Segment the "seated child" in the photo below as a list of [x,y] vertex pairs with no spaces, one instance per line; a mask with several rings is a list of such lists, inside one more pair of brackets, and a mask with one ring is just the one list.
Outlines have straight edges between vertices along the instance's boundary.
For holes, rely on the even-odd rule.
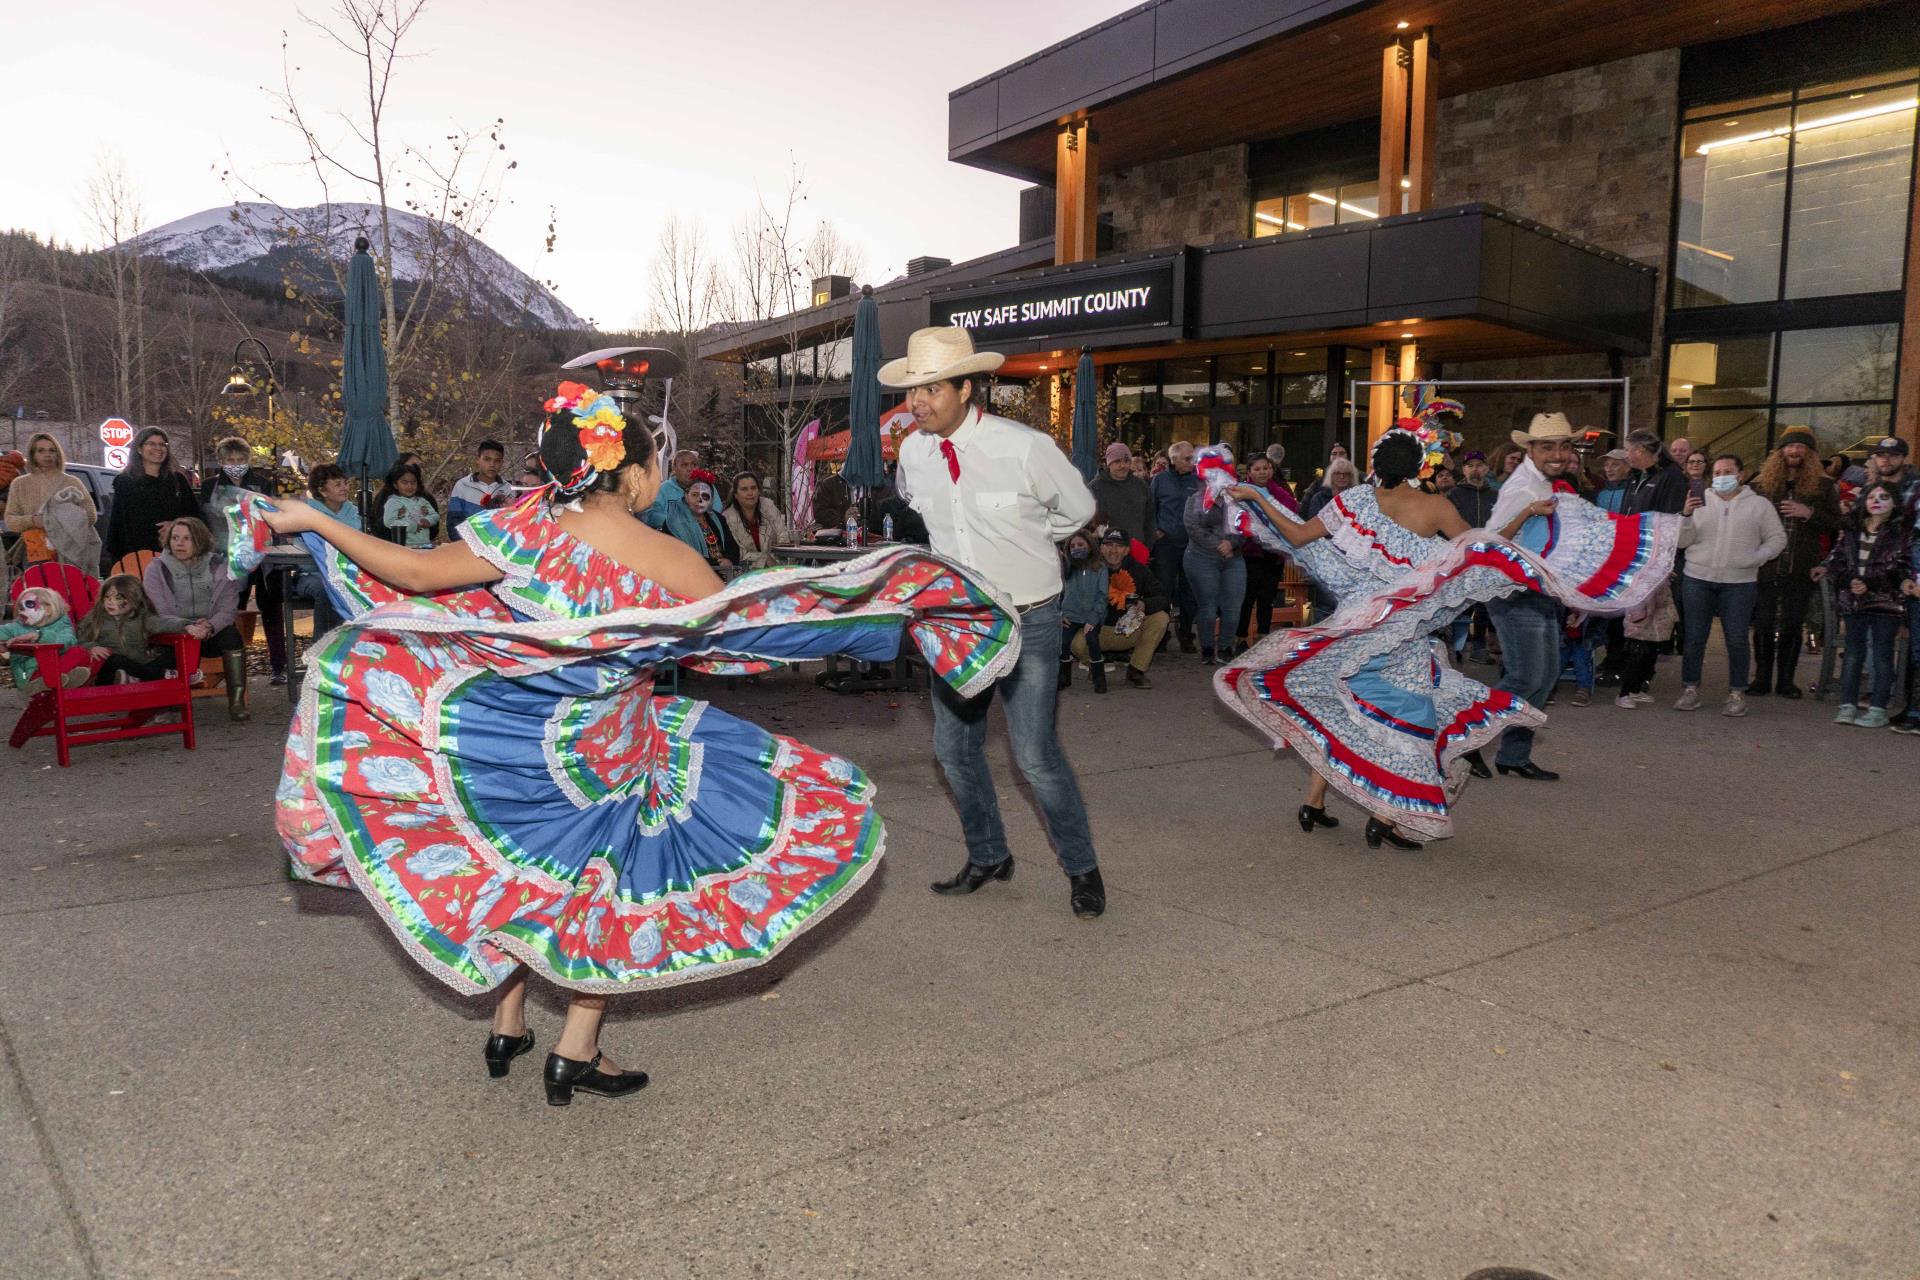
[[[72,646],[78,643],[65,600],[52,589],[36,587],[23,590],[15,603],[19,622],[0,625],[0,641]],[[23,649],[10,649],[9,664],[15,687],[30,695],[45,691],[46,686],[39,676],[39,665],[32,653]],[[63,687],[72,688],[86,685],[92,674],[89,664],[81,663],[63,673],[61,680]]]
[[128,573],[112,576],[103,584],[98,601],[76,628],[79,642],[88,646],[93,657],[102,661],[94,683],[132,682],[165,679],[172,673],[173,650],[154,646],[150,638],[157,633],[187,633],[191,625],[188,620],[156,614],[139,578]]

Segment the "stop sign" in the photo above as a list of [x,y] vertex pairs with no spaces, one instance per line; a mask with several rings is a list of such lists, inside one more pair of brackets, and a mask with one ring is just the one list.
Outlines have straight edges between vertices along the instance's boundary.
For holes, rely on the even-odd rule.
[[132,444],[135,432],[134,426],[123,419],[116,417],[103,421],[99,428],[99,435],[103,445],[112,448],[124,448]]

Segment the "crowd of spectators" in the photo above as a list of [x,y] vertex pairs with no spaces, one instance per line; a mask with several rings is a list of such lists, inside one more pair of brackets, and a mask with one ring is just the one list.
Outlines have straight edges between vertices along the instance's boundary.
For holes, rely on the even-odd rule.
[[[1662,658],[1677,659],[1678,687],[1667,694],[1678,711],[1699,710],[1708,681],[1707,652],[1717,622],[1726,656],[1724,716],[1745,716],[1751,697],[1803,698],[1802,658],[1818,643],[1843,651],[1839,677],[1820,692],[1840,700],[1836,723],[1920,734],[1920,538],[1920,479],[1900,438],[1880,439],[1857,465],[1844,454],[1821,460],[1812,430],[1789,426],[1761,459],[1695,449],[1690,441],[1632,431],[1613,449],[1582,451],[1557,484],[1616,514],[1666,513],[1685,517],[1673,579],[1646,606],[1622,619],[1559,613],[1559,676],[1572,706],[1589,707],[1602,685],[1614,688],[1613,704],[1629,711],[1649,705]],[[1197,654],[1202,665],[1221,665],[1271,630],[1276,604],[1304,590],[1313,616],[1323,616],[1337,605],[1311,582],[1290,581],[1286,559],[1249,544],[1200,503],[1192,442],[1179,441],[1144,463],[1123,443],[1112,444],[1089,487],[1099,507],[1093,524],[1063,547],[1063,592],[1077,598],[1063,655],[1062,688],[1071,685],[1073,663],[1094,668],[1124,652],[1130,685],[1151,687],[1146,674],[1157,653]],[[1471,528],[1489,528],[1502,486],[1527,458],[1524,450],[1508,443],[1493,451],[1449,454],[1422,483],[1447,497]],[[1296,490],[1279,476],[1285,453],[1277,446],[1240,464],[1241,475],[1308,519],[1363,476],[1343,447],[1335,446],[1324,470]],[[1456,662],[1500,664],[1503,658],[1485,606],[1457,618],[1446,639]],[[1093,623],[1091,582],[1100,563],[1135,590],[1109,590],[1098,626]]]

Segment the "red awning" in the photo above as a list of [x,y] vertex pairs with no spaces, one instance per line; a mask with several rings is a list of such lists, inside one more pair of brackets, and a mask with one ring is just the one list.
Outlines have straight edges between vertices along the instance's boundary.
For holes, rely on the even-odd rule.
[[[898,440],[917,429],[917,425],[904,403],[882,412],[880,423],[880,431],[883,459],[890,462],[897,460]],[[808,448],[809,461],[844,462],[852,438],[850,430],[816,438]]]

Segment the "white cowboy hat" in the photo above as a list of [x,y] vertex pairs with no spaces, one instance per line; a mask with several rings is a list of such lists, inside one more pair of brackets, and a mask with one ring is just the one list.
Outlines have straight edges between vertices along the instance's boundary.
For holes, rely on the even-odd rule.
[[879,369],[877,379],[884,386],[895,389],[909,389],[940,381],[994,371],[1004,363],[1004,357],[999,353],[975,351],[969,331],[957,326],[946,325],[919,329],[910,336],[905,357],[888,362]]
[[1565,414],[1556,412],[1534,414],[1526,432],[1514,431],[1509,434],[1514,443],[1524,447],[1536,443],[1547,443],[1571,440],[1577,434]]

